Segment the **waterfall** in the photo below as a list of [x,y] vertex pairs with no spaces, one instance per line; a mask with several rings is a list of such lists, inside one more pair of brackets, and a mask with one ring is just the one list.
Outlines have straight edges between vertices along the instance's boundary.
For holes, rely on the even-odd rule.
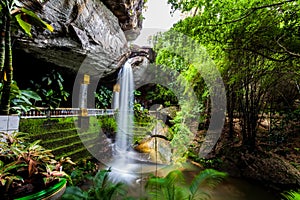
[[132,142],[133,128],[133,117],[134,95],[134,81],[132,69],[131,64],[132,59],[129,59],[124,65],[120,71],[118,75],[118,79],[116,84],[114,87],[113,105],[112,106],[117,112],[117,133],[115,142],[114,147],[114,161],[115,162],[111,163],[112,171],[109,177],[114,181],[129,181],[137,177],[131,173],[135,170],[132,166],[133,163],[131,163],[130,158],[134,152],[130,151]]
[[130,60],[128,60],[120,71],[118,75],[118,80],[117,84],[119,88],[119,94],[116,94],[115,103],[115,109],[117,109],[118,116],[117,117],[117,122],[118,126],[115,145],[115,149],[117,152],[122,154],[127,152],[132,142],[133,124],[133,115],[134,93],[134,85],[133,74],[131,66]]

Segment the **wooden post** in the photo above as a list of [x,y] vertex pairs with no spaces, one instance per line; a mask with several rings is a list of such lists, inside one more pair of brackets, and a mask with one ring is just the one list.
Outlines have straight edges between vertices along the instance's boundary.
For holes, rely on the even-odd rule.
[[89,119],[87,107],[88,90],[88,86],[90,83],[90,76],[86,74],[84,74],[82,84],[81,82],[80,88],[79,101],[79,105],[80,111],[78,119],[80,129],[82,130],[80,131],[84,131],[88,130],[89,126]]

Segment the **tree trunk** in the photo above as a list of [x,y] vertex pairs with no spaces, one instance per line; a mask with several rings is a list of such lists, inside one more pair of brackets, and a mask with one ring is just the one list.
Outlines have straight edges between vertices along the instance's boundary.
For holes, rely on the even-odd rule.
[[235,98],[236,100],[235,95],[234,86],[229,86],[228,90],[229,94],[228,101],[228,115],[229,131],[229,138],[232,139],[234,138],[234,118],[235,102],[236,104]]
[[0,29],[0,35],[1,33],[0,38],[0,80],[2,83],[4,65],[5,63],[5,38],[6,22],[6,17],[4,14],[2,18],[2,23]]
[[4,115],[8,115],[9,114],[10,106],[10,93],[12,81],[12,75],[13,77],[12,70],[13,72],[12,61],[12,56],[11,37],[11,18],[10,13],[7,13],[6,17],[6,21],[5,40],[5,60],[3,72],[3,86],[1,100],[0,114]]

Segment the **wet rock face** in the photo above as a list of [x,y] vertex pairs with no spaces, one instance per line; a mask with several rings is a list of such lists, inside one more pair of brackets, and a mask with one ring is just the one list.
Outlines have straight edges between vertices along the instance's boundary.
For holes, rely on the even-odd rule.
[[41,59],[58,66],[72,69],[77,71],[83,64],[86,72],[92,75],[100,76],[113,72],[123,64],[124,59],[128,57],[129,51],[127,44],[127,40],[123,31],[120,25],[119,20],[100,0],[64,0],[60,1],[54,0],[49,0],[44,5],[44,12],[39,16],[54,27],[54,32],[34,30],[32,39],[23,35],[18,37],[15,47],[21,49],[33,55],[38,59]]
[[149,134],[137,144],[134,148],[137,152],[142,153],[147,157],[143,158],[148,161],[153,163],[166,164],[171,164],[172,160],[172,149],[169,138],[167,137],[169,136],[168,127],[163,124],[162,122],[158,121],[153,128]]
[[128,40],[134,40],[139,34],[142,27],[142,12],[145,0],[102,0],[102,1],[113,13],[118,19],[121,27],[125,34]]

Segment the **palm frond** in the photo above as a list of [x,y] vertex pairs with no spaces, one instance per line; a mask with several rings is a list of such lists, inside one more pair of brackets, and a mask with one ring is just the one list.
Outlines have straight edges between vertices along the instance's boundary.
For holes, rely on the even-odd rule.
[[145,188],[151,200],[152,199],[163,199],[167,196],[166,187],[166,180],[163,178],[153,176],[149,178],[145,186]]
[[227,177],[227,174],[223,172],[218,171],[213,169],[206,169],[202,171],[193,179],[193,180],[189,188],[192,197],[193,197],[197,195],[197,193],[201,187],[205,187],[209,189],[213,189],[214,188]]
[[76,186],[68,186],[66,189],[66,190],[63,196],[62,195],[62,200],[83,200],[88,199],[88,195],[87,192],[84,191],[80,188]]
[[145,187],[151,199],[168,199],[172,200],[177,199],[186,199],[183,197],[187,196],[186,190],[182,187],[185,183],[185,178],[184,180],[183,173],[179,170],[174,170],[170,172],[163,178],[154,176],[149,179],[148,180]]
[[283,196],[285,200],[300,200],[300,190],[296,191],[291,190],[291,191],[284,192],[282,195]]
[[120,182],[119,183],[111,185],[110,187],[105,190],[104,189],[105,193],[104,195],[106,200],[111,200],[115,198],[112,198],[116,195],[125,196],[126,192],[124,188],[123,189],[124,184]]
[[106,185],[108,181],[108,177],[110,170],[111,172],[110,168],[106,170],[99,170],[94,177],[93,180],[96,188],[104,188]]
[[165,178],[166,180],[166,184],[168,185],[181,184],[185,184],[185,180],[183,174],[180,170],[174,170],[170,172],[169,172]]

